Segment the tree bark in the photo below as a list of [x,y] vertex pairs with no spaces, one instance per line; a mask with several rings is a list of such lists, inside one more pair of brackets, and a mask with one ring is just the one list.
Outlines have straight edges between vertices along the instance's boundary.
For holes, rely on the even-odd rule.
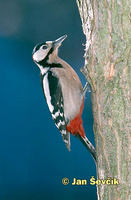
[[85,65],[83,71],[88,82],[90,83],[92,91],[91,98],[92,96],[92,106],[94,121],[94,129],[97,158],[97,179],[102,180],[114,180],[113,178],[119,179],[119,184],[112,185],[110,181],[110,185],[97,183],[97,195],[99,200],[131,200],[131,5],[130,0],[76,0],[80,14],[83,30],[86,37],[85,54]]

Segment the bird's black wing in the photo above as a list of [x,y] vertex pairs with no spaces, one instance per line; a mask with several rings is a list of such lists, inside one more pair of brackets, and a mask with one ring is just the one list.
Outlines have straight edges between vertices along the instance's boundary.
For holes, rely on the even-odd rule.
[[58,78],[54,75],[52,71],[48,71],[44,76],[40,75],[41,83],[43,92],[47,103],[53,119],[55,123],[55,124],[60,131],[62,135],[64,141],[68,149],[70,150],[70,134],[66,129],[66,124],[64,114],[64,109],[63,96],[60,84]]

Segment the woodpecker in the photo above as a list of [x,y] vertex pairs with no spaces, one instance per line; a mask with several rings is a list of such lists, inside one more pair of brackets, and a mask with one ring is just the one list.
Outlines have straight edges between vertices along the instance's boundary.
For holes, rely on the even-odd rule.
[[67,35],[65,35],[54,41],[49,41],[38,44],[34,47],[32,55],[33,60],[40,69],[40,79],[43,93],[50,111],[53,119],[57,128],[58,128],[62,135],[62,137],[69,151],[70,151],[70,133],[80,140],[88,150],[96,162],[96,154],[95,149],[86,136],[84,131],[82,118],[81,117],[83,111],[84,103],[84,99],[85,93],[87,89],[87,83],[84,89],[83,89],[82,85],[78,76],[71,66],[64,61],[58,57],[58,49],[61,45],[62,42],[66,39]]

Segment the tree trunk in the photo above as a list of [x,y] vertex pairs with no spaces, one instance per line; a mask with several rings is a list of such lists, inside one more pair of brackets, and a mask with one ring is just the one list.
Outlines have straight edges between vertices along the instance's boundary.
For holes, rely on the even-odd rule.
[[[92,106],[94,121],[94,129],[97,157],[97,179],[102,180],[110,180],[106,182],[97,181],[97,191],[98,199],[103,200],[131,200],[131,126],[131,5],[130,0],[88,0],[76,0],[79,10],[82,22],[83,31],[86,37],[85,60],[85,65],[83,71],[84,74],[91,86],[92,92]],[[117,179],[119,180],[119,184],[118,184]]]

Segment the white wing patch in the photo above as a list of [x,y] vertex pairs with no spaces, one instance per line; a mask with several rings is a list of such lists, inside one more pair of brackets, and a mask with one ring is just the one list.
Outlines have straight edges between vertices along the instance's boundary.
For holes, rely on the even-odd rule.
[[59,110],[54,114],[52,114],[52,116],[55,120],[60,114],[60,110]]
[[48,77],[48,73],[46,74],[45,75],[43,81],[44,91],[46,99],[50,112],[52,113],[54,109],[54,107],[51,103],[51,99],[49,87]]
[[56,125],[58,129],[60,129],[58,128],[62,125],[65,125],[65,121],[61,121],[61,119]]
[[52,117],[55,119],[59,116],[63,117],[64,115],[62,112],[61,114],[59,109],[55,114],[52,114]]

